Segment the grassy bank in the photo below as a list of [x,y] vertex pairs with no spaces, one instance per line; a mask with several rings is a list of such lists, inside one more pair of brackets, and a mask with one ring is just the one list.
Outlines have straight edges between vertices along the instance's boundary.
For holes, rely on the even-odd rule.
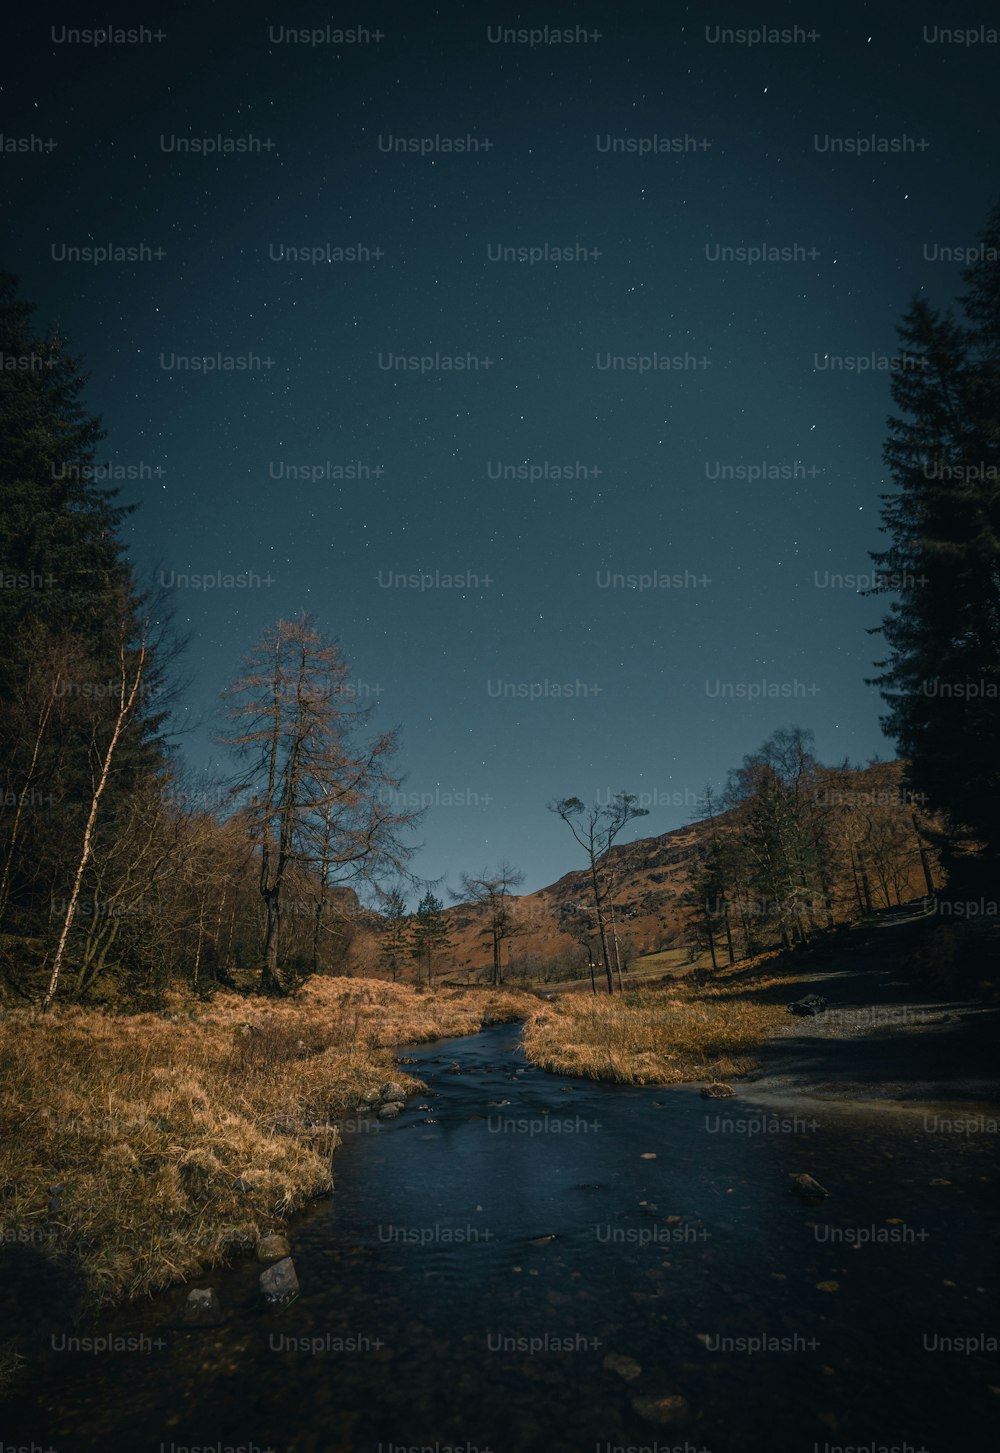
[[[0,1022],[0,1240],[7,1293],[33,1295],[41,1265],[78,1289],[76,1315],[198,1277],[210,1267],[253,1247],[262,1234],[281,1228],[288,1215],[331,1186],[331,1157],[340,1139],[336,1123],[390,1081],[412,1091],[421,1086],[397,1067],[393,1046],[475,1032],[484,1019],[523,1020],[526,1057],[547,1070],[616,1082],[649,1083],[726,1079],[749,1071],[762,1040],[786,1018],[785,1004],[798,992],[798,970],[771,956],[711,975],[699,974],[615,996],[563,995],[541,1002],[535,995],[484,989],[445,989],[431,993],[373,980],[313,978],[289,1000],[260,1001],[224,993],[208,1003],[176,1005],[169,1013],[123,1015],[64,1006],[45,1018],[16,1010]],[[0,1341],[7,1337],[7,1374],[17,1345],[0,1291]]]
[[756,1052],[771,1032],[788,1019],[786,1004],[797,995],[800,975],[774,953],[708,975],[698,974],[617,996],[572,994],[555,997],[533,1013],[525,1025],[525,1050],[529,1060],[551,1071],[600,1080],[637,1084],[721,1080],[746,1074],[756,1066]]
[[314,979],[291,1000],[260,1002],[229,994],[166,1014],[113,1015],[65,1007],[45,1017],[14,1011],[0,1023],[0,1240],[7,1292],[0,1301],[7,1373],[13,1364],[11,1291],[21,1277],[23,1297],[34,1298],[52,1267],[79,1291],[75,1311],[86,1312],[192,1278],[282,1225],[285,1217],[331,1185],[331,1155],[340,1140],[335,1122],[390,1080],[411,1089],[420,1086],[397,1068],[391,1046],[477,1031],[484,1016],[513,1021],[539,1002],[529,996],[485,990],[420,993],[409,987],[368,980]]

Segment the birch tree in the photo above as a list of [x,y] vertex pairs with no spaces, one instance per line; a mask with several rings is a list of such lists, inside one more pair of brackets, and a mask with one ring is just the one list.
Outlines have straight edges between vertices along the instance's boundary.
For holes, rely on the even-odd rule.
[[128,616],[123,614],[119,638],[119,689],[117,709],[108,740],[102,751],[98,749],[98,768],[83,836],[82,846],[47,989],[42,1005],[43,1012],[49,1011],[57,992],[67,943],[77,911],[84,877],[93,849],[94,834],[101,802],[107,787],[116,751],[140,704],[140,689],[147,657],[148,617],[145,622],[137,649],[130,651],[128,644]]

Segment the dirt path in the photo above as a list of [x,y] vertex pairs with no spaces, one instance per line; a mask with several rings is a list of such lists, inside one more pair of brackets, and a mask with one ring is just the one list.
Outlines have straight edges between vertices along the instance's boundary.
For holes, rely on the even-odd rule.
[[1000,1099],[1000,1007],[965,999],[937,998],[909,976],[905,964],[929,926],[913,909],[888,912],[868,930],[818,953],[800,992],[824,995],[829,1007],[816,1017],[789,1017],[789,1025],[775,1035],[762,1052],[760,1068],[739,1085],[753,1099],[791,1092],[828,1098],[909,1101],[994,1101]]

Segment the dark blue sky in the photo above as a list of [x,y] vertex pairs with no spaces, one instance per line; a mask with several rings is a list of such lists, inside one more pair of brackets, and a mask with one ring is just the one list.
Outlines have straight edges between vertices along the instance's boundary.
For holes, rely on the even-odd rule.
[[[878,532],[888,373],[832,363],[893,356],[897,319],[918,289],[947,304],[960,289],[960,268],[939,250],[971,246],[996,190],[998,44],[945,41],[943,7],[776,6],[751,19],[748,6],[572,7],[573,17],[485,7],[296,8],[295,26],[365,26],[383,37],[350,45],[289,43],[273,10],[253,3],[226,10],[182,5],[119,20],[166,33],[142,44],[85,45],[62,40],[62,27],[108,23],[38,7],[21,21],[3,67],[3,135],[56,140],[54,151],[4,154],[6,265],[89,363],[89,402],[107,424],[106,459],[148,476],[125,483],[131,546],[140,569],[176,576],[252,573],[250,587],[178,588],[176,614],[191,631],[189,715],[203,719],[265,625],[306,608],[341,642],[380,725],[401,723],[408,790],[431,801],[416,870],[449,879],[507,856],[537,888],[576,864],[574,845],[543,805],[553,795],[648,794],[643,832],[662,832],[691,818],[700,792],[781,724],[811,726],[824,760],[892,755],[869,674],[879,641],[865,634],[883,608],[829,577],[865,575]],[[489,28],[548,25],[600,32],[571,45],[493,43]],[[761,21],[819,36],[753,45],[711,37]],[[68,248],[140,246],[164,255],[135,262],[66,261]],[[259,141],[248,155],[180,153],[172,137]],[[390,152],[394,139],[470,138],[479,152]],[[479,359],[478,371],[387,367],[391,355]],[[222,355],[252,360],[241,372],[179,371],[175,359]],[[221,761],[207,722],[184,739],[194,767]],[[573,261],[497,261],[500,248],[576,249]],[[289,250],[362,247],[366,260],[292,261]],[[872,155],[831,149],[861,136],[915,147]],[[786,248],[784,260],[726,260],[722,248]],[[996,25],[993,6],[969,4],[953,24]],[[495,478],[518,464],[545,477]],[[436,576],[427,590],[395,579]],[[367,478],[337,477],[359,461]]]

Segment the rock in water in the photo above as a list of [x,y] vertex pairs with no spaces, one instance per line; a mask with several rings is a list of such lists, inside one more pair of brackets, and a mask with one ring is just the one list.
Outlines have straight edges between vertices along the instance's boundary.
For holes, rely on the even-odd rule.
[[635,1360],[627,1356],[612,1353],[605,1356],[601,1366],[606,1370],[615,1372],[627,1381],[632,1381],[641,1374],[642,1368]]
[[395,1118],[401,1113],[404,1107],[402,1103],[394,1102],[389,1102],[381,1106],[378,1112],[378,1118],[382,1118],[386,1119]]
[[216,1292],[212,1289],[191,1289],[188,1293],[184,1309],[183,1319],[188,1325],[217,1326],[221,1319],[221,1307]]
[[292,1259],[287,1257],[276,1262],[259,1275],[259,1284],[261,1291],[267,1300],[273,1304],[284,1304],[294,1299],[299,1294],[299,1286]]
[[290,1254],[290,1247],[285,1237],[278,1234],[271,1234],[261,1238],[257,1244],[256,1253],[258,1260],[270,1262],[287,1258]]
[[700,1091],[702,1098],[711,1099],[731,1098],[735,1093],[732,1087],[722,1082],[714,1082],[703,1086]]
[[686,1399],[681,1394],[667,1394],[658,1396],[637,1396],[632,1399],[632,1406],[638,1414],[649,1421],[666,1425],[678,1423],[687,1419],[689,1415],[689,1407]]
[[823,1013],[827,1006],[827,1001],[824,997],[817,994],[809,994],[799,1000],[791,1002],[788,1006],[790,1012],[799,1016],[810,1016]]
[[828,1197],[830,1193],[811,1176],[804,1174],[792,1174],[795,1192],[803,1199],[809,1201],[818,1201]]

